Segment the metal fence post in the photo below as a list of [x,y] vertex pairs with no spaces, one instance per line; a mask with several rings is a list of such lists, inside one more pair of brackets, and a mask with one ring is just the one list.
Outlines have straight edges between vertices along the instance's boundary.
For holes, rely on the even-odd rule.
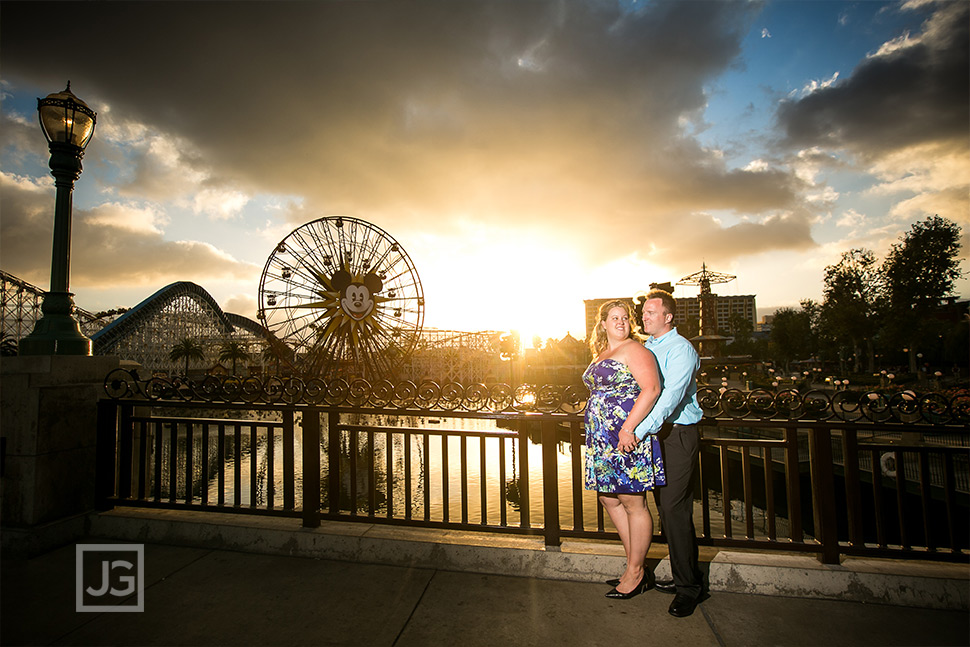
[[531,504],[530,481],[529,452],[529,423],[520,425],[517,440],[519,465],[518,469],[520,506],[520,527],[525,528],[531,528]]
[[838,540],[831,433],[829,429],[814,428],[809,431],[810,445],[810,462],[812,491],[814,503],[815,534],[822,546],[822,551],[818,555],[819,562],[838,565],[840,552]]
[[292,510],[295,506],[295,486],[294,417],[294,409],[282,409],[282,421],[283,425],[282,434],[283,472],[283,506],[285,510]]
[[559,508],[558,472],[557,449],[557,421],[550,416],[544,416],[541,422],[541,435],[543,487],[544,534],[546,550],[553,548],[558,549],[561,545],[561,540]]
[[789,521],[789,538],[793,541],[802,542],[804,538],[802,523],[801,492],[801,481],[798,440],[798,432],[796,428],[786,426],[783,433],[784,437],[784,458],[786,478],[786,488],[787,510]]
[[845,480],[848,533],[849,545],[856,548],[864,546],[863,516],[862,511],[860,477],[860,466],[857,430],[847,428],[841,430],[843,453],[843,471]]
[[328,487],[329,513],[335,515],[339,514],[340,508],[340,432],[339,424],[340,416],[338,411],[329,411],[328,416],[328,475],[327,479]]
[[117,495],[119,499],[131,499],[132,485],[133,437],[134,432],[133,413],[133,406],[123,403],[120,407],[120,421],[118,427],[117,443],[116,447],[117,453]]
[[320,410],[314,407],[308,407],[303,410],[303,436],[302,440],[303,458],[303,527],[318,528],[320,524],[321,481],[320,474],[320,453],[321,449],[320,440]]

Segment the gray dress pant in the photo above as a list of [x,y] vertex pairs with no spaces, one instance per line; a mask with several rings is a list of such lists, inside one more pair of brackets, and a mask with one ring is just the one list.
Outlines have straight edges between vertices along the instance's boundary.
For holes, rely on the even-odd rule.
[[696,425],[665,425],[660,435],[667,484],[654,490],[654,494],[660,518],[662,531],[667,541],[673,580],[679,594],[686,594],[696,599],[702,592],[701,575],[698,569],[698,555],[693,517],[693,487],[699,452],[699,433]]

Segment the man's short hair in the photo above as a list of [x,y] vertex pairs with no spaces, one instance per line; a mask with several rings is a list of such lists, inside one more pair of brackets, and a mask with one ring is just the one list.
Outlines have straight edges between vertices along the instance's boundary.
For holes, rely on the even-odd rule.
[[646,294],[646,300],[655,299],[660,299],[666,311],[675,317],[677,308],[676,300],[674,298],[670,293],[664,290],[655,289]]

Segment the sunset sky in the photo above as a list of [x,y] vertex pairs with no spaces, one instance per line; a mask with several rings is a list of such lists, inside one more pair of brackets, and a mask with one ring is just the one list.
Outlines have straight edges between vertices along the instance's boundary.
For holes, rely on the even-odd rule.
[[[0,269],[47,289],[49,281],[54,189],[35,102],[67,85],[99,115],[75,192],[71,286],[77,305],[91,311],[134,305],[169,283],[182,280],[199,283],[228,311],[255,318],[260,273],[276,244],[298,226],[323,216],[344,215],[374,223],[402,244],[420,273],[426,299],[425,326],[466,330],[519,330],[524,339],[584,335],[583,299],[628,294],[708,268],[738,277],[714,292],[756,295],[760,315],[821,295],[823,270],[851,248],[866,247],[881,257],[912,223],[937,213],[963,226],[965,251],[970,235],[970,2],[797,0],[766,2],[647,1],[141,2],[0,3]],[[678,287],[674,296],[695,296],[697,287]],[[958,283],[960,297],[970,297],[970,280]]]

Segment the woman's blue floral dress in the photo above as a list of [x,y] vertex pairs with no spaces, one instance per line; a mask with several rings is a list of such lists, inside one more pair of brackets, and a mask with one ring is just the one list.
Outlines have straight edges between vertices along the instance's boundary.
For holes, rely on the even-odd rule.
[[610,493],[638,493],[651,490],[666,483],[659,441],[656,435],[649,435],[639,442],[634,452],[626,453],[617,450],[619,431],[641,390],[628,366],[612,358],[591,363],[584,373],[583,380],[591,393],[585,409],[586,449],[585,466],[585,489]]

